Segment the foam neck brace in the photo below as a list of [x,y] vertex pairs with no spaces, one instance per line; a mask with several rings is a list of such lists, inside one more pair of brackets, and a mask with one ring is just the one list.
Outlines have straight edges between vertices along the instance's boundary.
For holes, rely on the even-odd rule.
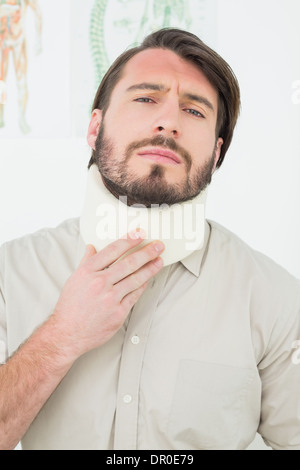
[[154,240],[161,240],[166,245],[162,256],[165,266],[180,261],[188,256],[193,252],[202,248],[204,242],[205,226],[205,214],[206,190],[202,192],[192,200],[170,206],[163,204],[147,208],[143,206],[126,206],[126,197],[117,198],[105,187],[96,164],[90,167],[88,174],[85,198],[80,223],[80,233],[85,244],[92,244],[98,253],[110,243],[120,238],[139,227],[146,231],[146,238],[136,249]]

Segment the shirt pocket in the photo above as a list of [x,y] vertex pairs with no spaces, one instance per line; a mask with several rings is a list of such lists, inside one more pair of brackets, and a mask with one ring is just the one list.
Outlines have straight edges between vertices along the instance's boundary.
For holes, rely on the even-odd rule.
[[234,448],[239,440],[239,436],[241,421],[247,419],[247,408],[252,408],[247,406],[247,396],[251,396],[250,387],[256,373],[253,369],[249,369],[223,365],[206,363],[190,360],[180,361],[175,389],[172,402],[168,426],[168,434],[176,448],[183,449],[215,449]]

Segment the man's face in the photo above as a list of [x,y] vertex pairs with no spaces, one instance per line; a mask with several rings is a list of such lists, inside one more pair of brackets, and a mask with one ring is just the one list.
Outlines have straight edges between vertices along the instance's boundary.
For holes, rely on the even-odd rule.
[[194,65],[182,59],[171,51],[162,49],[150,49],[139,53],[126,64],[121,78],[113,90],[109,106],[104,117],[100,110],[94,110],[89,128],[88,139],[89,144],[96,152],[97,164],[107,187],[117,196],[127,196],[130,203],[151,204],[172,204],[193,198],[208,185],[220,154],[222,139],[216,139],[215,132],[217,118],[218,94],[200,70]]

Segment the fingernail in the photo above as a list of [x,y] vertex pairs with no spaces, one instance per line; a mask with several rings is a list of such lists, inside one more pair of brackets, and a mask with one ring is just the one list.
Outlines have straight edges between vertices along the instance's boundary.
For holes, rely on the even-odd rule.
[[156,242],[154,246],[155,250],[158,252],[160,252],[164,250],[164,244],[160,242]]

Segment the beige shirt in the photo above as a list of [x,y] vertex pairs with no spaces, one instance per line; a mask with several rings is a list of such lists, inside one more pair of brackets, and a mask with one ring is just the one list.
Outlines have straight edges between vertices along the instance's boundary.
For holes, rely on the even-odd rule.
[[[235,236],[214,222],[207,222],[204,248],[181,262],[165,267],[150,283],[146,291],[133,309],[127,323],[107,344],[80,357],[40,412],[21,442],[24,449],[243,449],[251,443],[257,430],[274,449],[300,449],[300,361],[295,360],[295,341],[300,340],[300,283],[269,259],[251,249]],[[0,343],[5,356],[10,355],[52,312],[65,282],[77,266],[83,254],[84,246],[79,234],[78,219],[65,222],[56,229],[47,229],[5,244],[0,251]]]

